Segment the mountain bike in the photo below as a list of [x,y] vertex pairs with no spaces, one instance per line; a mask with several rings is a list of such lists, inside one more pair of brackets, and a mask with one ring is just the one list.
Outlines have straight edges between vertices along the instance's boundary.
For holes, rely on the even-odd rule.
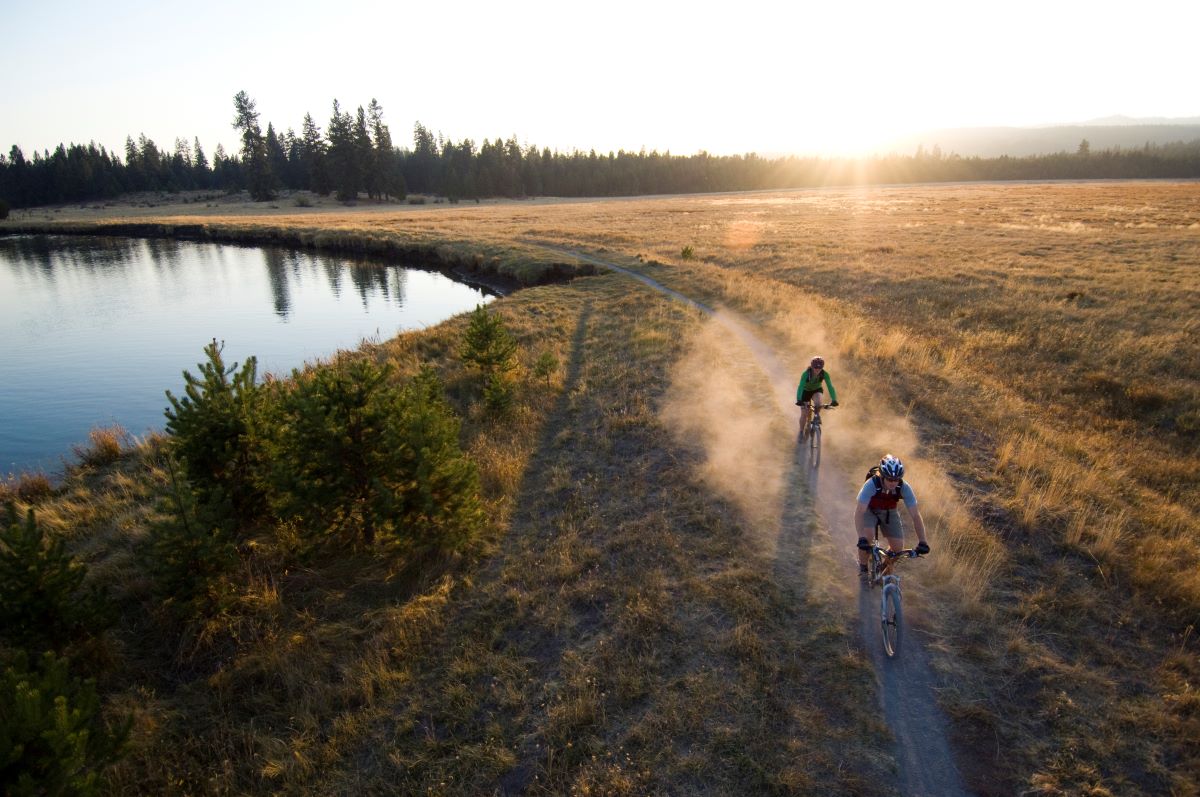
[[816,409],[825,410],[830,409],[833,405],[828,403],[822,404],[815,404],[811,398],[808,403],[808,422],[801,426],[800,435],[802,441],[807,440],[811,453],[819,455],[822,431],[821,415]]
[[900,653],[903,623],[902,600],[899,576],[892,572],[900,559],[915,558],[922,555],[910,548],[895,552],[879,545],[881,526],[878,522],[875,529],[875,538],[869,551],[867,578],[868,587],[881,586],[881,627],[884,652],[890,658],[896,658]]

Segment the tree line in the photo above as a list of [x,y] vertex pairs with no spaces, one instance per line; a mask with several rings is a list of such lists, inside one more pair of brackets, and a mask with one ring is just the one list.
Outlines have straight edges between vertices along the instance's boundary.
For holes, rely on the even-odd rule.
[[255,200],[271,200],[281,188],[336,195],[341,201],[403,199],[410,193],[461,199],[548,196],[611,196],[793,188],[845,184],[996,180],[1200,177],[1200,141],[1093,151],[1084,140],[1076,151],[1024,157],[964,157],[921,148],[911,155],[893,154],[860,159],[786,156],[771,159],[754,154],[718,156],[703,152],[685,157],[656,151],[566,152],[519,144],[515,137],[453,142],[416,122],[410,147],[395,146],[377,100],[351,114],[335,100],[324,130],[306,113],[298,134],[291,128],[280,134],[271,122],[262,131],[254,101],[243,91],[236,94],[234,127],[241,133],[241,151],[229,154],[218,144],[210,160],[197,140],[177,139],[169,152],[144,136],[126,138],[123,155],[92,143],[63,145],[27,156],[15,145],[0,159],[0,203],[19,208],[58,203],[103,200],[131,192],[248,191]]

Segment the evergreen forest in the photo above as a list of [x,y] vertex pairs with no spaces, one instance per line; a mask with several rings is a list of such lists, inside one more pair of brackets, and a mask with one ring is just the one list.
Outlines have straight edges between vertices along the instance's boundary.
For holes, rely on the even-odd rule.
[[308,190],[344,201],[402,199],[411,193],[453,199],[618,196],[798,188],[831,185],[1007,180],[1200,178],[1200,140],[1094,151],[1084,139],[1074,151],[1022,157],[964,157],[921,146],[911,155],[892,154],[862,159],[695,154],[683,156],[657,152],[565,152],[518,143],[515,137],[454,142],[416,122],[410,146],[396,146],[376,99],[351,113],[334,100],[324,130],[309,113],[304,116],[298,134],[292,127],[281,133],[270,122],[263,131],[254,102],[243,90],[234,98],[235,122],[243,146],[231,154],[218,144],[210,157],[197,139],[177,139],[169,151],[145,136],[127,137],[123,154],[92,143],[63,145],[27,156],[17,145],[0,158],[0,206],[21,208],[52,204],[104,200],[130,192],[247,191],[254,200],[269,201],[281,190]]

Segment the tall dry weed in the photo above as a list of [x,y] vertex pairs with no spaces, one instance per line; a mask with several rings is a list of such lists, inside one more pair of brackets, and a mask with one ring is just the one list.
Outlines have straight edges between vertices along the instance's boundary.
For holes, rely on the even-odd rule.
[[89,433],[89,444],[85,446],[74,446],[74,452],[84,466],[96,468],[108,465],[119,459],[127,446],[131,444],[132,438],[124,428],[118,425],[108,427],[95,427]]

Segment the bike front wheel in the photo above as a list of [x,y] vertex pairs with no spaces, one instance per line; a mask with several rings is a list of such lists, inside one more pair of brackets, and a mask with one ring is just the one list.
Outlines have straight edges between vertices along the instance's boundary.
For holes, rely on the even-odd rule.
[[882,591],[882,626],[884,650],[888,657],[895,658],[900,652],[902,633],[902,618],[901,595],[899,588],[894,584],[886,584]]

